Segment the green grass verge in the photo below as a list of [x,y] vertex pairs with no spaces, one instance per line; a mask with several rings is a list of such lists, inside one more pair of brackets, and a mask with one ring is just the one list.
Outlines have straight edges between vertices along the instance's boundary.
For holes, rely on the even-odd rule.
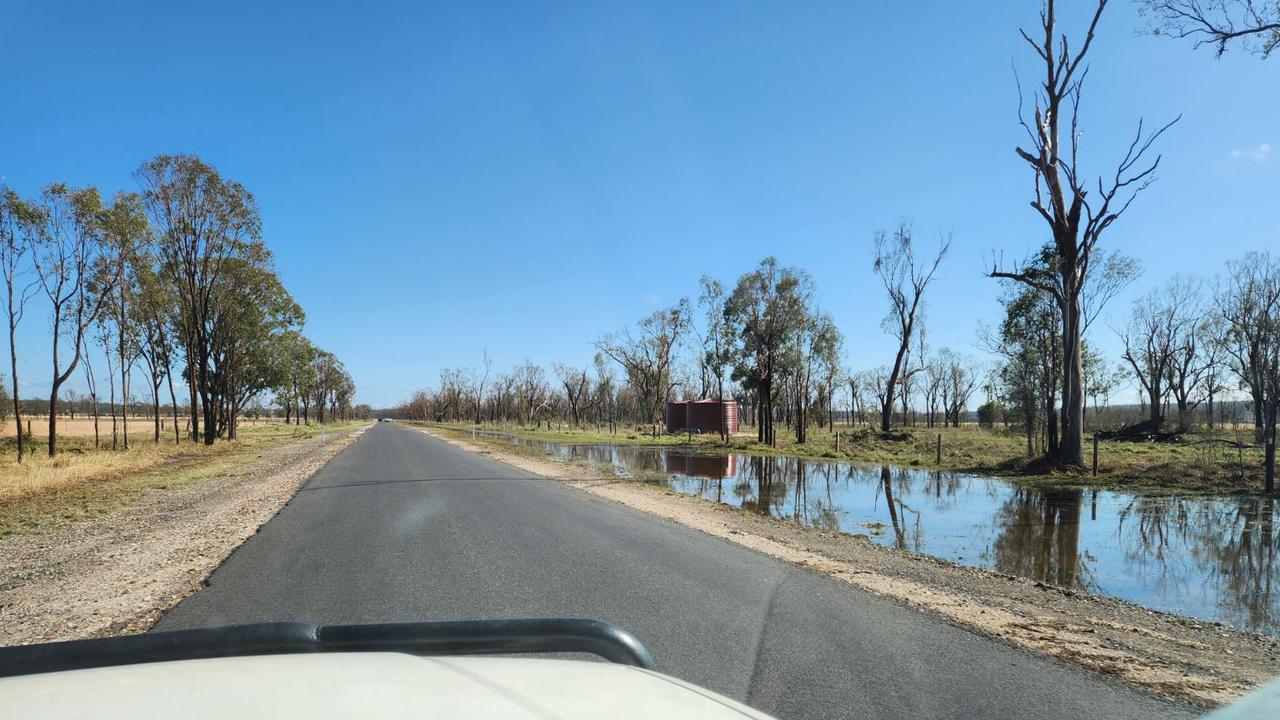
[[[1099,447],[1099,474],[1053,468],[1027,457],[1025,438],[1017,432],[967,426],[959,428],[905,428],[887,437],[863,429],[836,427],[841,439],[837,451],[836,432],[814,429],[804,444],[797,444],[782,426],[778,428],[779,442],[776,448],[758,443],[753,435],[738,434],[724,444],[718,436],[650,435],[635,427],[619,427],[616,433],[589,428],[575,429],[559,426],[536,428],[502,425],[478,428],[528,439],[571,444],[607,443],[676,448],[692,452],[715,453],[730,452],[801,457],[955,471],[998,476],[1026,485],[1076,486],[1166,492],[1225,493],[1258,493],[1262,486],[1262,451],[1258,448],[1239,450],[1214,443],[1208,434],[1190,433],[1179,443],[1100,442]],[[472,424],[420,424],[470,435]],[[942,458],[939,464],[936,452],[938,434],[942,435]],[[1219,433],[1216,439],[1235,439],[1234,434]],[[1086,448],[1086,461],[1091,461],[1091,448]]]

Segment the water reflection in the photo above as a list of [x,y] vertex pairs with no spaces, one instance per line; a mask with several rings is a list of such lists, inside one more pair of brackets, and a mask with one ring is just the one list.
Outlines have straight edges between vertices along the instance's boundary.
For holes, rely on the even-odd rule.
[[995,523],[999,531],[992,543],[995,569],[1005,573],[1018,575],[1069,587],[1089,586],[1080,579],[1086,573],[1079,552],[1080,515],[1084,491],[1077,489],[1060,489],[1043,491],[1020,488],[1014,490],[997,511]]
[[1247,630],[1280,634],[1280,601],[1275,592],[1278,536],[1275,500],[1255,497],[1175,497],[1065,488],[1021,488],[997,479],[954,473],[755,455],[699,455],[668,449],[602,445],[568,445],[506,438],[511,441],[613,467],[618,473],[642,472],[665,477],[673,489],[760,513],[825,529],[864,534],[874,542],[1069,587],[1082,588],[1164,610],[1227,623]]

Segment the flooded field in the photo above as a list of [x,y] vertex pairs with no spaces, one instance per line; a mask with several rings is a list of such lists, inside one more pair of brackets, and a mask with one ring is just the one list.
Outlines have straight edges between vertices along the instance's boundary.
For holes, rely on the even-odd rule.
[[615,468],[620,475],[636,471],[661,474],[674,490],[808,525],[865,535],[875,542],[962,563],[1128,600],[1148,607],[1228,624],[1247,631],[1280,634],[1280,601],[1275,592],[1280,520],[1274,499],[1253,497],[1183,497],[1093,490],[1023,488],[999,479],[958,473],[871,466],[788,457],[692,454],[675,450],[618,445],[571,445],[503,436],[505,440]]

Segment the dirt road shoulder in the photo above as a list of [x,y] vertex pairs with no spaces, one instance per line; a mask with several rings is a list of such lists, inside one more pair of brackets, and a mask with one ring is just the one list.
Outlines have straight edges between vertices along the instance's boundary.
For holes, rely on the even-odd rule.
[[263,451],[231,471],[173,487],[150,487],[126,506],[102,516],[0,539],[0,645],[82,638],[141,631],[150,627],[165,610],[201,587],[206,578],[234,550],[283,507],[307,479],[363,433],[367,426],[336,433],[329,433]]
[[828,576],[845,583],[938,615],[971,631],[1107,675],[1165,697],[1208,708],[1231,701],[1273,677],[1280,667],[1280,639],[1244,633],[1219,625],[1156,612],[1129,603],[878,546],[863,537],[808,528],[677,493],[660,485],[621,481],[603,470],[515,449],[498,441],[464,438],[429,430],[422,430],[448,442],[656,516],[662,517]]

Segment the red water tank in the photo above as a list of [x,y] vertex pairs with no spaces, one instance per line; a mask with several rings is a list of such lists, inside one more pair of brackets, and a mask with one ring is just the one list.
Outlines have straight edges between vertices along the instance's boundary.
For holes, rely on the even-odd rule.
[[695,400],[668,402],[666,412],[666,421],[667,431],[671,433],[685,432],[690,430],[708,434],[719,434],[724,427],[731,436],[739,430],[738,408],[736,402],[710,399]]

